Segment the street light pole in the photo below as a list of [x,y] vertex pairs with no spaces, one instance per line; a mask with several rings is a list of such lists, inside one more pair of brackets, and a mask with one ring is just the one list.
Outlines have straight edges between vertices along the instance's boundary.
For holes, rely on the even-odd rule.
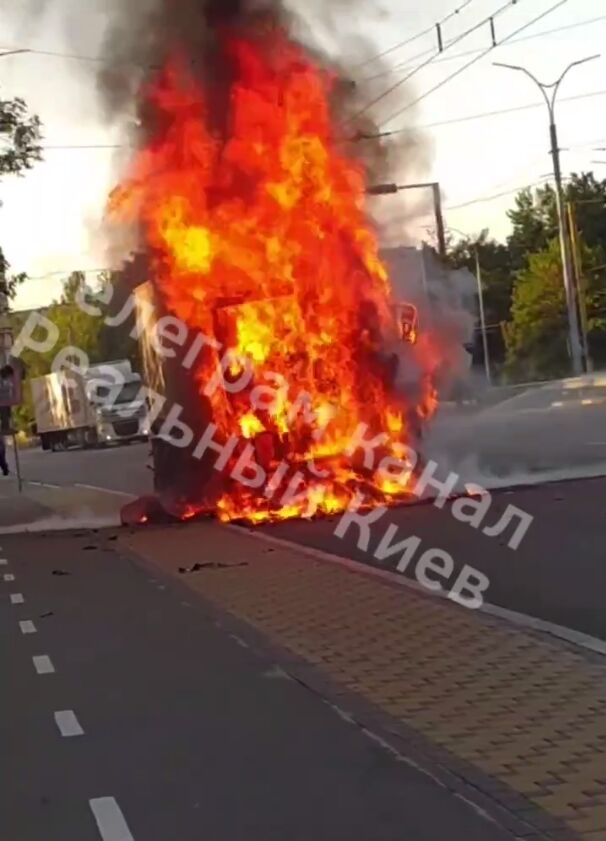
[[570,234],[565,213],[564,198],[560,160],[560,153],[555,116],[555,105],[558,92],[565,77],[572,68],[593,60],[599,58],[598,54],[571,63],[554,83],[548,84],[541,82],[524,67],[502,63],[495,63],[495,66],[524,73],[538,86],[545,100],[548,110],[550,123],[549,128],[554,178],[556,190],[556,200],[563,271],[563,276],[568,314],[570,350],[574,375],[580,375],[583,371],[583,365],[576,296],[574,287],[570,243]]
[[[483,283],[479,248],[477,242],[470,243],[473,247],[475,263],[475,269],[478,297],[478,303],[480,327],[482,338],[484,365],[487,383],[490,387],[492,384],[492,379],[489,349],[487,331],[485,313]],[[461,235],[469,242],[469,237],[464,232],[450,226],[449,229]]]
[[474,245],[479,307],[480,323],[482,337],[484,362],[487,383],[491,387],[492,381],[486,324],[483,292],[482,273],[478,245]]

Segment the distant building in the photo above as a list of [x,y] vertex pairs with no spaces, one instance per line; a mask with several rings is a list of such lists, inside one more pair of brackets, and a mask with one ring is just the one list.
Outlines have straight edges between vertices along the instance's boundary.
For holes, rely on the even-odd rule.
[[453,269],[444,265],[433,248],[423,244],[420,248],[401,246],[383,249],[380,254],[388,269],[395,299],[412,303],[419,309],[421,332],[425,323],[430,322],[444,340],[451,368],[449,377],[451,394],[465,392],[471,371],[474,342],[474,333],[478,320],[477,280],[468,269]]
[[444,266],[433,248],[423,244],[420,248],[404,246],[382,249],[381,256],[389,270],[392,287],[397,298],[410,301],[422,309],[428,308],[436,310],[467,313],[475,322],[478,316],[477,282],[474,275],[467,269],[452,269]]

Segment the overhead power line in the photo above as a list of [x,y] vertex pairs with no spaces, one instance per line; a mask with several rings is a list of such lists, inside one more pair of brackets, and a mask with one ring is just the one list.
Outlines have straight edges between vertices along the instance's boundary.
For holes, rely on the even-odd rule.
[[[398,129],[384,132],[378,135],[373,135],[363,139],[372,139],[376,137],[388,137],[403,133],[437,129],[463,123],[492,118],[499,116],[536,109],[545,107],[543,102],[538,102],[523,105],[472,114],[418,126],[413,128]],[[43,145],[43,150],[64,150],[68,151],[77,150],[110,150],[130,148],[129,144],[100,144],[87,144]],[[606,89],[561,98],[560,104],[569,103],[602,96],[606,96]],[[602,143],[603,138],[583,144],[589,146],[594,143]]]
[[[519,38],[512,39],[507,42],[509,45],[520,43],[563,32],[580,27],[587,26],[606,21],[606,16],[601,16],[592,19],[581,21],[547,30]],[[412,66],[412,62],[416,59],[432,51],[428,50],[422,54],[399,64],[395,65],[388,70],[382,71],[372,76],[366,77],[359,81],[368,82],[390,75],[397,70],[405,70]],[[479,48],[444,56],[435,60],[434,64],[438,64],[455,60],[460,58],[464,58],[482,52],[482,48]]]
[[366,66],[420,39],[430,34],[435,34],[438,27],[442,26],[454,17],[458,15],[471,4],[474,0],[466,0],[462,4],[453,10],[440,20],[412,36],[390,47],[358,65],[360,67]]
[[456,210],[465,208],[476,204],[488,202],[531,188],[546,185],[553,176],[549,175],[541,178],[541,179],[500,192],[475,198],[455,205],[446,205],[445,210]]
[[558,2],[502,39],[498,44],[492,45],[481,53],[428,90],[393,114],[381,123],[382,126],[387,124],[403,113],[416,105],[457,77],[466,70],[490,53],[498,46],[510,41],[514,37],[532,26],[566,4],[569,0],[560,0]]
[[401,79],[395,82],[365,105],[356,114],[354,119],[360,116],[377,104],[394,91],[427,66],[438,56],[442,53],[444,49],[448,49],[463,40],[471,34],[479,29],[489,23],[493,25],[495,18],[507,11],[513,6],[517,4],[521,0],[509,0],[489,15],[473,26],[466,30],[450,42],[442,49],[439,49],[435,52],[426,60],[414,68]]
[[102,149],[107,149],[112,150],[125,148],[129,148],[129,144],[82,144],[60,145],[48,145],[42,144],[41,148],[46,151],[63,150],[79,150]]
[[[387,137],[399,134],[439,128],[498,116],[540,108],[544,108],[544,102],[538,102],[525,105],[487,111],[478,113],[422,125],[411,128],[396,129],[389,131],[382,132],[378,135],[372,135],[367,139],[372,139],[372,137]],[[572,102],[606,95],[606,89],[560,98],[560,104]]]

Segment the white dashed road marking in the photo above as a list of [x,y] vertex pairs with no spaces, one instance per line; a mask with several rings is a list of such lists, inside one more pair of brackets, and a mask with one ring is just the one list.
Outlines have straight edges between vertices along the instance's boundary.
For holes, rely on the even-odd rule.
[[7,559],[3,558],[0,558],[0,566],[7,566],[8,564],[8,563]]
[[23,604],[24,602],[24,598],[22,594],[20,593],[15,593],[10,595],[10,600],[11,604]]
[[101,836],[104,841],[134,841],[133,837],[129,829],[121,810],[116,801],[113,797],[104,797],[90,800],[89,803],[94,816]]
[[84,734],[84,732],[78,721],[74,712],[70,710],[65,711],[59,711],[54,713],[54,717],[59,730],[63,737],[69,737],[80,736]]
[[38,674],[47,674],[54,673],[55,669],[48,655],[41,655],[39,656],[35,656],[31,659],[33,659],[34,666]]
[[12,574],[5,574],[3,577],[4,581],[7,582],[11,582],[15,580],[15,576]]
[[32,620],[24,620],[19,622],[20,629],[23,634],[32,634],[38,632]]

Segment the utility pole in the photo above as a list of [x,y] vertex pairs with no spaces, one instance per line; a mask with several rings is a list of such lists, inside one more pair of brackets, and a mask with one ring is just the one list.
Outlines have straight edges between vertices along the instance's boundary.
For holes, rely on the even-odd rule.
[[482,272],[479,248],[477,242],[471,242],[468,235],[456,228],[449,226],[449,229],[459,234],[473,246],[475,265],[475,269],[478,297],[478,307],[484,359],[484,365],[487,383],[490,387],[492,384],[492,379],[489,349],[485,315],[483,283]]
[[571,256],[570,235],[564,204],[564,198],[557,128],[555,120],[555,105],[558,92],[565,77],[572,68],[593,60],[599,58],[598,54],[571,63],[554,83],[548,84],[541,82],[524,67],[496,62],[495,66],[524,73],[538,86],[545,100],[549,115],[549,129],[555,188],[564,282],[569,324],[569,343],[574,375],[583,374],[583,360],[575,291],[573,280],[573,269]]
[[490,387],[492,384],[492,380],[490,364],[490,360],[485,314],[481,265],[478,246],[475,243],[474,248],[475,254],[476,274],[478,290],[478,294],[480,323],[482,337],[484,362],[487,383]]
[[366,191],[368,195],[384,195],[412,189],[431,189],[433,198],[434,213],[436,225],[436,232],[438,247],[438,252],[442,260],[446,261],[446,246],[445,229],[442,209],[441,190],[439,182],[425,182],[416,184],[398,185],[394,183],[379,184],[368,187]]

